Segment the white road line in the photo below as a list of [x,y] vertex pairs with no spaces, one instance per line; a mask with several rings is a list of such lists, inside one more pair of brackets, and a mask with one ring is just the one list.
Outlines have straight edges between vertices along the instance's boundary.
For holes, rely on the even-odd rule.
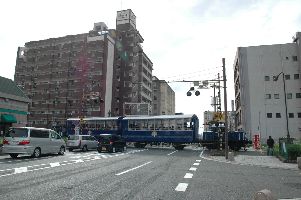
[[202,156],[204,152],[204,150],[200,153],[199,157],[203,157]]
[[77,159],[79,160],[71,160],[74,161],[76,163],[85,162],[81,159]]
[[188,170],[192,171],[196,171],[198,169],[194,167],[192,167]]
[[196,162],[201,162],[203,160],[196,160]]
[[188,186],[188,183],[179,183],[177,187],[175,189],[176,191],[185,192]]
[[15,174],[27,172],[28,168],[27,170],[27,167],[18,167],[20,168],[15,168],[15,173],[14,171]]
[[143,164],[136,167],[130,169],[117,174],[114,174],[118,176],[126,173],[134,170],[142,167],[146,165],[151,163],[153,161],[149,161],[149,162]]
[[168,156],[173,154],[174,153],[175,153],[179,150],[177,150],[172,152],[166,155],[168,155]]
[[186,173],[184,177],[185,178],[192,178],[193,176],[194,175],[190,173]]
[[58,162],[54,162],[56,163],[50,163],[51,168],[52,167],[56,167],[60,166],[60,163]]
[[196,166],[199,166],[200,163],[195,163],[192,165]]

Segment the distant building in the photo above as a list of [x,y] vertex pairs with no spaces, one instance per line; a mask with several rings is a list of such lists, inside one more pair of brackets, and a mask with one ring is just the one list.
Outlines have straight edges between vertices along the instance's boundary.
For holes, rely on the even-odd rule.
[[[211,125],[216,125],[212,122],[218,122],[225,123],[225,112],[223,111],[219,112],[209,111],[205,111],[204,114],[204,121],[203,123],[204,127],[204,131],[210,131],[211,127]],[[228,130],[231,131],[236,131],[235,126],[234,128],[235,123],[234,119],[235,113],[234,111],[229,111],[227,112],[228,122]]]
[[25,94],[12,80],[2,77],[0,77],[0,131],[3,131],[3,133],[8,130],[9,127],[13,126],[17,127],[22,126],[26,126],[27,124],[28,105],[30,102],[30,100]]
[[153,115],[174,115],[175,113],[175,93],[165,80],[160,80],[155,76],[153,76],[152,81],[153,87],[152,85],[153,97],[153,103],[152,105]]
[[141,44],[144,40],[140,33],[136,28],[136,17],[131,9],[117,11],[116,30],[112,30],[116,43],[114,67],[113,88],[112,115],[114,116],[147,114],[151,114],[152,94],[152,76],[153,64],[142,48]]
[[95,116],[108,116],[111,110],[112,94],[112,84],[114,56],[114,49],[115,41],[110,35],[104,23],[95,23],[93,29],[87,33],[43,40],[39,41],[34,41],[26,43],[24,47],[19,47],[17,57],[15,72],[15,82],[22,87],[28,96],[32,101],[29,107],[30,114],[28,117],[28,122],[29,126],[44,127],[63,126],[69,117]]
[[301,89],[300,91],[301,81],[300,75],[301,69],[301,33],[298,31],[293,43],[244,47],[238,47],[234,64],[234,71],[236,118],[236,125],[237,129],[241,129],[251,134],[261,134],[261,140],[265,142],[269,135],[277,139],[280,137],[287,137],[288,131],[291,137],[301,139]]

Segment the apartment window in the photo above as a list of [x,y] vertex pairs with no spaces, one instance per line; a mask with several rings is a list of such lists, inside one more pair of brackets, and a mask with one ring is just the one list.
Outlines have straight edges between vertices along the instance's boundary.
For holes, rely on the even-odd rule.
[[276,118],[281,118],[281,113],[276,113]]
[[296,93],[296,98],[301,98],[301,93]]
[[295,80],[300,78],[300,75],[298,74],[294,74],[294,78]]
[[265,99],[271,99],[271,94],[266,94],[265,97]]
[[267,118],[272,118],[272,113],[267,113]]
[[294,118],[294,113],[289,113],[289,118]]
[[274,94],[274,99],[279,99],[279,94]]
[[285,75],[285,80],[290,80],[290,75],[288,74]]
[[265,76],[265,81],[270,81],[270,77],[269,76]]
[[292,56],[293,61],[298,61],[298,57],[296,56]]
[[299,119],[300,117],[301,119],[301,113],[297,113]]
[[286,96],[287,94],[287,99],[292,99],[292,93],[287,93]]

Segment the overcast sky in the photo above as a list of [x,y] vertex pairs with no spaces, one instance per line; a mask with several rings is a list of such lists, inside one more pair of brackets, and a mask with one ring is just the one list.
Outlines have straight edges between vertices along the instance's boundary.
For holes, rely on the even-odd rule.
[[[292,38],[301,26],[301,0],[148,0],[88,0],[84,1],[70,0],[43,0],[28,0],[24,1],[10,0],[0,2],[0,45],[1,65],[0,76],[13,79],[17,50],[18,46],[24,46],[26,42],[33,41],[74,34],[85,33],[92,29],[95,22],[105,22],[109,28],[116,28],[115,19],[118,10],[132,9],[136,16],[136,25],[144,40],[143,47],[145,52],[153,63],[153,74],[159,78],[167,81],[182,80],[202,80],[215,79],[218,73],[222,73],[222,58],[226,58],[226,63],[228,94],[228,109],[232,109],[229,101],[234,99],[233,75],[233,63],[237,47],[253,46],[286,43],[292,43]],[[213,90],[201,90],[201,96],[186,97],[186,93],[191,85],[187,83],[170,83],[176,94],[176,112],[197,113],[202,120],[204,110],[214,110],[210,105]]]

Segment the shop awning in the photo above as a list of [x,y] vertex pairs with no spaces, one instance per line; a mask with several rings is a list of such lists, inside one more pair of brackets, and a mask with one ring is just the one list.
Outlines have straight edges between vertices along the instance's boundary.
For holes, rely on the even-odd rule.
[[1,122],[8,123],[16,123],[17,121],[14,115],[8,114],[2,114],[1,117]]

